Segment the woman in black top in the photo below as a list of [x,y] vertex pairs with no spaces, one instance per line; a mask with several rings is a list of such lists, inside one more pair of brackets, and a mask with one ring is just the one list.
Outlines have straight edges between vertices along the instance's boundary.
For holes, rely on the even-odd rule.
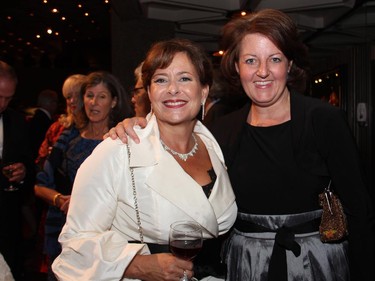
[[[222,61],[222,71],[230,81],[241,85],[251,102],[242,109],[218,120],[212,131],[223,150],[230,177],[236,196],[239,212],[233,233],[227,245],[228,280],[374,280],[372,269],[374,249],[371,217],[372,209],[355,143],[343,114],[339,109],[316,99],[303,96],[296,92],[304,84],[307,73],[307,51],[297,38],[297,29],[292,20],[280,11],[268,9],[234,20],[223,28],[223,47],[226,51]],[[349,235],[343,242],[327,244],[320,241],[318,226],[321,214],[317,195],[331,182],[341,199],[348,219]],[[290,245],[285,237],[291,237]]]

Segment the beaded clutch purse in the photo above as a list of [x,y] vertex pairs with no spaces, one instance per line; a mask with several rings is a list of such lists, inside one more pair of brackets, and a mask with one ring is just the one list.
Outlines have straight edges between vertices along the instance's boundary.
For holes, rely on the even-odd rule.
[[334,194],[330,188],[331,181],[328,186],[319,196],[319,203],[323,210],[321,221],[319,228],[320,236],[322,242],[332,242],[341,240],[348,234],[346,217],[341,203],[339,199],[336,194]]

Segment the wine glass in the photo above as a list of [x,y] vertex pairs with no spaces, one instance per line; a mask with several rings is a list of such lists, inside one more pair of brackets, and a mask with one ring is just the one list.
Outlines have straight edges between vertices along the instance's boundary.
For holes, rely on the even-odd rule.
[[[197,255],[201,249],[203,245],[202,230],[201,226],[197,223],[193,221],[178,221],[170,225],[169,242],[170,250],[172,254],[179,258],[192,261]],[[184,272],[184,276],[179,281],[198,281],[195,277],[189,279],[185,271]]]
[[12,165],[14,163],[6,163],[2,165],[2,171],[3,175],[7,178],[9,182],[9,186],[5,187],[4,190],[5,191],[17,191],[18,189],[17,187],[13,185],[11,181],[9,180],[13,175],[13,170],[14,172]]

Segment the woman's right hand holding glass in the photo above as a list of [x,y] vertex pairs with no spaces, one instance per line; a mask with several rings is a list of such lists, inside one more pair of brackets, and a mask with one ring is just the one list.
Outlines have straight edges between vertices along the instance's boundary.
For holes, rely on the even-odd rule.
[[140,141],[134,129],[135,126],[139,126],[143,128],[147,125],[147,121],[146,118],[140,117],[134,117],[130,118],[127,118],[117,124],[116,127],[111,128],[108,133],[105,134],[103,138],[105,139],[105,138],[109,137],[113,139],[120,138],[120,139],[123,143],[127,143],[128,141],[128,136],[132,139],[137,143],[141,142]]
[[128,278],[138,279],[148,281],[156,281],[175,280],[179,280],[183,276],[185,271],[190,279],[193,275],[193,263],[189,261],[178,258],[169,253],[160,253],[162,254],[142,255],[136,255],[131,262],[127,268],[125,272],[124,276]]

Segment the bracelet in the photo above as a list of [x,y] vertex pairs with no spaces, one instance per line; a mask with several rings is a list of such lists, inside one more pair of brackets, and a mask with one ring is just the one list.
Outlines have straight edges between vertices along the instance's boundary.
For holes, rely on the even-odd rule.
[[55,194],[52,201],[53,201],[53,206],[57,207],[56,200],[63,194],[59,193],[56,193],[58,194]]

